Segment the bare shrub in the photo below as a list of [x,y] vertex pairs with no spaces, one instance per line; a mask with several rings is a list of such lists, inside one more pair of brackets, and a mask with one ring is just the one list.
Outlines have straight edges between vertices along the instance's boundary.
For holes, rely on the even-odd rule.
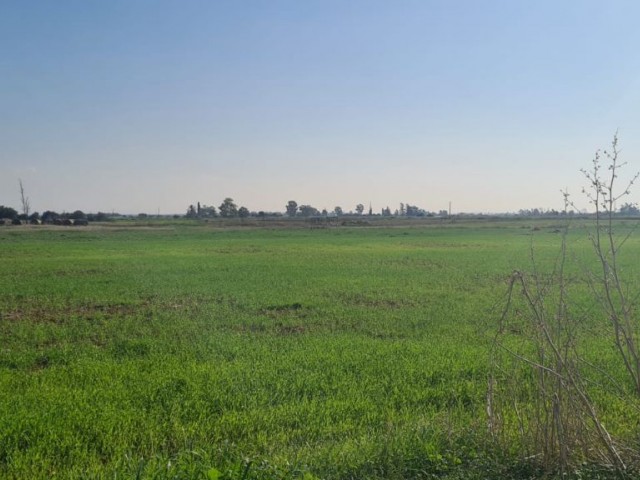
[[[550,267],[544,267],[531,244],[531,272],[513,272],[509,278],[505,303],[494,342],[487,399],[488,424],[491,435],[503,447],[517,449],[526,461],[535,463],[546,470],[565,474],[587,462],[614,469],[623,474],[629,471],[627,464],[637,458],[637,451],[610,435],[598,415],[598,407],[592,398],[593,387],[603,388],[594,378],[604,378],[610,385],[614,376],[589,362],[585,356],[582,343],[587,339],[589,333],[579,305],[579,295],[572,295],[577,283],[587,284],[599,306],[598,312],[590,312],[591,319],[609,325],[616,349],[632,382],[635,395],[640,395],[640,359],[638,347],[638,323],[634,315],[633,302],[622,278],[617,255],[631,233],[618,239],[614,233],[615,204],[628,194],[638,175],[633,177],[618,195],[617,181],[620,167],[617,135],[613,137],[611,151],[597,152],[591,170],[583,172],[590,184],[584,191],[595,210],[595,226],[587,231],[598,267],[594,269],[579,265],[580,279],[566,273],[572,259],[567,250],[569,226],[568,220],[563,229],[559,250]],[[566,212],[572,205],[567,192],[563,192]],[[607,160],[607,175],[603,175],[602,158]],[[624,396],[625,388],[619,388],[618,396]]]
[[[627,289],[617,260],[620,250],[633,232],[632,230],[618,240],[614,231],[614,219],[617,202],[629,195],[631,188],[638,178],[638,172],[630,179],[622,190],[617,184],[620,169],[626,166],[626,162],[620,162],[619,158],[618,139],[616,134],[612,142],[611,150],[596,153],[591,170],[582,170],[590,185],[584,192],[595,209],[596,219],[595,228],[589,232],[589,238],[599,265],[599,270],[589,274],[588,279],[591,290],[599,302],[603,314],[608,319],[616,348],[634,387],[636,395],[640,396],[640,356],[638,342],[638,319],[636,318],[631,294]],[[603,176],[601,158],[606,158],[608,174]]]

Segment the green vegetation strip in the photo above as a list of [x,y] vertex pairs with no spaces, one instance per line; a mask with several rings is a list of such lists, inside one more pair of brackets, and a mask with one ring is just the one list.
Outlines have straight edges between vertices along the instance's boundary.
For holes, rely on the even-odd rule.
[[[535,230],[522,223],[443,227],[219,230],[214,228],[164,225],[160,228],[0,229],[2,252],[0,311],[0,478],[413,478],[505,478],[533,474],[519,470],[518,452],[495,451],[486,432],[485,403],[490,348],[511,271],[528,269],[532,236],[539,262],[551,262],[559,250],[556,225],[538,225]],[[602,391],[603,417],[611,432],[633,434],[625,406]],[[594,338],[594,356],[617,362],[606,342]],[[573,246],[588,251],[584,236],[578,229],[569,236]],[[626,248],[631,265],[640,245],[632,236]],[[584,310],[592,301],[585,287]]]

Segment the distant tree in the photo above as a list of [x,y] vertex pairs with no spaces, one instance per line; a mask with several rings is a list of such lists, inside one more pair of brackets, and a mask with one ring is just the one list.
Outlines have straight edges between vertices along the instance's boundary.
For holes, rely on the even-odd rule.
[[448,211],[446,210],[441,210],[438,212],[438,216],[443,217],[447,217],[448,215]]
[[75,211],[69,215],[69,218],[76,220],[86,219],[86,216],[84,212],[80,210],[77,210]]
[[29,220],[34,221],[40,220],[40,216],[39,212],[35,212],[30,215],[29,216]]
[[532,209],[523,209],[519,210],[518,215],[523,216],[529,217],[532,216],[540,216],[544,214],[544,209],[534,208]]
[[56,220],[60,218],[60,216],[57,212],[46,210],[48,211],[43,212],[41,219],[43,223],[52,223]]
[[358,215],[362,215],[362,214],[364,210],[364,205],[362,204],[358,204],[355,208],[356,212]]
[[320,212],[314,207],[310,205],[301,205],[299,208],[300,213],[303,217],[307,217],[316,216],[320,214]]
[[204,218],[211,218],[216,216],[217,215],[216,208],[213,206],[202,205],[200,208],[198,216]]
[[336,206],[334,209],[334,214],[335,212],[336,216],[342,216],[343,214],[343,210],[340,206]]
[[404,203],[400,203],[399,213],[397,213],[401,216],[405,216],[406,214],[405,206]]
[[370,202],[368,213],[369,216],[372,216],[373,214],[372,206]]
[[298,205],[296,201],[290,200],[287,204],[285,208],[286,208],[286,214],[290,217],[295,217],[296,214],[298,210]]
[[[107,221],[109,218],[108,214],[107,214],[103,212],[99,212],[94,214],[92,213],[87,214],[87,220],[91,222],[100,221]],[[42,221],[44,222],[44,214],[43,213],[43,217]]]
[[417,217],[424,216],[428,213],[427,212],[419,207],[408,204],[406,204],[405,209],[405,215],[408,216]]
[[219,207],[219,211],[221,216],[227,218],[234,217],[238,217],[238,208],[231,197],[227,197]]
[[633,203],[625,203],[619,208],[619,212],[621,215],[625,215],[630,216],[640,215],[640,208],[639,210],[637,204]]
[[237,213],[240,218],[245,218],[249,216],[250,214],[249,210],[245,207],[243,206],[239,208]]
[[2,206],[0,204],[0,218],[4,218],[13,219],[18,217],[18,212],[14,209],[10,207]]
[[327,215],[328,217],[328,212],[326,208],[322,210],[321,215],[326,217]]
[[383,208],[381,212],[382,216],[391,216],[392,213],[389,207],[388,206],[385,208]]
[[201,214],[201,205],[199,201],[197,203],[196,212],[199,217]]
[[195,207],[193,206],[195,205],[189,205],[189,206],[186,213],[186,217],[190,218],[194,218],[197,216],[197,212]]

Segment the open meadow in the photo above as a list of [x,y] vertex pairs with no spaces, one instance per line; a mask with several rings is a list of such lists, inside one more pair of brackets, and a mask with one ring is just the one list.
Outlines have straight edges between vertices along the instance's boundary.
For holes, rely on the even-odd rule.
[[[0,227],[0,478],[301,478],[518,478],[526,475],[514,432],[513,451],[493,445],[487,432],[486,399],[491,349],[511,272],[531,270],[531,245],[542,270],[557,256],[561,235],[554,221],[515,221],[317,228],[224,228],[202,223],[130,225],[117,223],[86,227]],[[621,399],[600,388],[595,397],[601,416],[612,434],[631,437],[640,417]],[[614,368],[618,361],[604,330],[589,340],[589,356]],[[581,225],[574,226],[567,237],[574,256],[588,255],[589,247]],[[587,324],[596,324],[587,287],[577,285],[578,308]],[[630,237],[621,261],[631,275],[640,249],[639,239]]]

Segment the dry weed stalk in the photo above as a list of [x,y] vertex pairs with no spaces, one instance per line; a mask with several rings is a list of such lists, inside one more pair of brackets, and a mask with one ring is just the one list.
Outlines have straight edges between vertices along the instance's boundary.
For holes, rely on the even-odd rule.
[[[638,321],[635,314],[631,297],[625,289],[618,263],[618,253],[633,232],[633,228],[618,242],[614,235],[613,221],[617,202],[630,194],[631,188],[638,179],[638,172],[634,175],[620,194],[616,194],[619,171],[627,162],[619,162],[618,138],[615,134],[610,151],[597,152],[590,171],[582,170],[591,187],[583,191],[595,209],[596,217],[596,228],[588,234],[600,267],[599,273],[593,273],[588,276],[589,284],[611,326],[615,345],[633,384],[636,395],[640,396],[640,357],[638,341]],[[604,178],[601,173],[601,160],[602,154],[607,159],[609,175]]]
[[[637,457],[637,452],[616,443],[599,419],[596,407],[589,394],[590,385],[587,370],[594,367],[580,353],[579,344],[584,332],[571,306],[568,277],[566,273],[568,223],[562,233],[560,250],[549,274],[538,269],[533,247],[531,251],[532,273],[513,272],[509,279],[506,299],[494,345],[487,400],[489,431],[495,439],[509,446],[515,431],[520,438],[518,444],[525,448],[524,457],[550,471],[565,473],[587,461],[612,468],[624,475],[628,470],[624,458]],[[634,176],[621,194],[616,194],[619,169],[626,164],[619,162],[618,139],[615,135],[610,152],[604,151],[609,173],[605,178],[601,173],[601,153],[596,154],[591,171],[583,171],[591,186],[583,192],[595,208],[596,229],[588,234],[598,262],[598,270],[587,274],[587,281],[612,329],[615,346],[631,379],[636,395],[640,396],[640,349],[638,343],[638,323],[634,315],[633,304],[620,274],[618,254],[631,233],[617,241],[613,227],[616,202],[628,195],[639,175]],[[572,205],[564,191],[565,211]],[[614,376],[599,370],[609,381]]]

